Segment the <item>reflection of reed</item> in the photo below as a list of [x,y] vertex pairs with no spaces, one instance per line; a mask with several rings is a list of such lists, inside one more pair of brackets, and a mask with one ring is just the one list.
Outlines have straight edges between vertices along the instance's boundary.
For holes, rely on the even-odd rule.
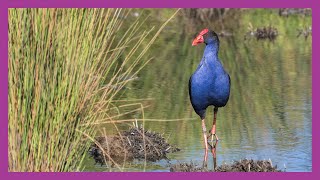
[[206,23],[211,20],[219,18],[225,15],[230,9],[228,8],[189,8],[185,9],[182,9],[182,11],[183,15],[186,19],[191,20],[194,22],[202,23]]
[[214,143],[213,141],[211,145],[208,141],[208,143],[213,157],[213,171],[215,171],[217,167],[217,158],[216,154],[217,156],[216,152],[218,143],[218,141],[214,141]]
[[[222,30],[221,34],[224,35],[229,33],[224,32],[225,26],[226,24],[228,27],[229,21],[227,24],[225,20],[225,19],[232,20],[236,20],[235,15],[239,13],[241,9],[219,8],[190,8],[186,9],[182,9],[180,18],[183,20],[184,24],[184,29],[188,32],[197,32],[199,29],[199,27],[215,27],[215,31],[217,31],[217,26],[219,26],[218,30]],[[237,23],[239,22],[234,22]]]

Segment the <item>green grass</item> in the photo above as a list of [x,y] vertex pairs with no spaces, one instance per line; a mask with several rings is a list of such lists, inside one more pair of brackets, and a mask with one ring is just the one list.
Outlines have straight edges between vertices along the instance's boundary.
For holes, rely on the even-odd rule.
[[[108,109],[112,109],[115,98],[123,86],[133,79],[120,78],[136,75],[149,61],[143,57],[162,29],[175,14],[156,31],[152,28],[146,30],[142,29],[143,19],[138,18],[123,30],[124,19],[130,15],[130,9],[9,9],[9,16],[9,98],[9,116],[8,131],[9,171],[80,171],[83,167],[83,161],[91,141],[87,140],[94,136],[97,130],[91,125],[100,120],[110,116]],[[147,36],[153,37],[146,43]]]

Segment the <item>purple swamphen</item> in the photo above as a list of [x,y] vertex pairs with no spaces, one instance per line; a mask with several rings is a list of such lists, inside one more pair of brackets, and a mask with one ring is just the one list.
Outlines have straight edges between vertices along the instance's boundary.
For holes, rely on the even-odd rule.
[[[219,45],[219,39],[217,35],[214,31],[211,31],[206,28],[200,32],[198,36],[192,41],[192,47],[201,43],[205,43],[206,45],[202,59],[196,70],[190,78],[189,83],[189,92],[191,103],[195,111],[200,117],[202,121],[202,128],[204,139],[205,146],[204,165],[207,166],[208,146],[209,144],[210,146],[215,159],[215,145],[214,147],[214,151],[212,146],[208,143],[207,139],[211,137],[213,142],[213,136],[218,143],[218,137],[216,134],[216,119],[218,108],[226,105],[228,101],[230,92],[230,77],[223,67],[218,57]],[[206,130],[205,121],[204,123],[207,106],[214,105],[214,112],[213,125],[209,135],[207,138]]]

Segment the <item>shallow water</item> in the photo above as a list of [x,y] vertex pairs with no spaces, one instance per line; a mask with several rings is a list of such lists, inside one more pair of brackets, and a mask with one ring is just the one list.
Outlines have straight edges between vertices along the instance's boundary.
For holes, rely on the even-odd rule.
[[[217,133],[220,139],[217,151],[217,161],[218,165],[245,158],[260,159],[271,159],[272,163],[281,169],[289,172],[296,171],[312,171],[312,123],[311,114],[312,110],[311,81],[311,38],[297,37],[297,28],[311,27],[311,17],[296,15],[285,18],[278,15],[276,10],[261,10],[247,10],[224,19],[223,24],[219,23],[210,25],[217,32],[225,31],[233,34],[228,37],[220,37],[220,49],[219,56],[223,65],[230,75],[231,79],[231,95],[227,106],[219,109],[217,121]],[[124,167],[124,171],[169,171],[169,164],[193,161],[201,165],[204,151],[200,120],[191,107],[188,92],[188,80],[200,61],[204,48],[204,44],[192,48],[191,43],[195,33],[204,28],[196,27],[196,32],[181,29],[178,19],[168,25],[148,54],[149,57],[155,57],[139,74],[137,80],[127,86],[121,97],[123,99],[149,99],[140,102],[145,105],[151,105],[143,111],[128,115],[126,119],[139,118],[146,119],[144,123],[146,129],[163,133],[170,143],[179,146],[182,151],[169,155],[170,161],[163,160],[155,163],[147,163],[146,167],[143,162],[127,163]],[[279,35],[275,41],[259,41],[254,38],[244,41],[244,35],[248,29],[249,21],[254,27],[271,25],[278,28]],[[110,171],[105,166],[95,165],[92,159],[86,158],[86,171]],[[207,129],[211,128],[213,108],[209,106],[206,119]],[[115,132],[114,125],[104,125],[110,133]],[[129,125],[119,124],[119,129],[127,129]],[[212,157],[209,151],[209,167],[212,167]]]

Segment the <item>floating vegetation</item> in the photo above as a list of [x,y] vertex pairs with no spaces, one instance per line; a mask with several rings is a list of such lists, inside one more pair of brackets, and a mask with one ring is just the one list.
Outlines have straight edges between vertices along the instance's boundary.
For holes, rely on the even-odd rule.
[[300,14],[306,16],[310,16],[312,15],[311,8],[280,8],[278,12],[279,14],[279,16],[289,17],[287,16],[295,14]]
[[[215,170],[215,172],[282,172],[281,170],[277,169],[277,166],[273,166],[271,160],[256,160],[258,161],[252,160],[244,159],[242,160],[233,162],[232,164],[228,165],[229,164],[224,164],[220,166],[218,166]],[[213,170],[210,170],[206,168],[200,167],[196,164],[192,162],[190,163],[182,163],[176,164],[170,167],[170,172],[213,172]]]
[[308,27],[304,29],[302,28],[297,30],[298,32],[297,38],[298,37],[302,36],[306,39],[305,40],[310,36],[308,35],[312,36],[312,29],[310,25],[309,27]]
[[154,132],[144,130],[141,128],[130,128],[129,130],[121,133],[121,135],[116,135],[108,137],[97,137],[96,140],[99,144],[93,144],[90,150],[90,155],[94,158],[96,163],[105,164],[106,161],[110,161],[119,162],[126,160],[131,161],[135,159],[142,160],[152,161],[153,162],[162,159],[167,159],[167,153],[172,153],[180,150],[180,149],[169,144],[166,140],[161,134]]
[[249,38],[250,37],[256,37],[257,40],[265,39],[269,39],[271,41],[275,40],[279,33],[278,32],[277,28],[273,27],[269,25],[270,26],[259,27],[255,29],[254,29],[251,23],[249,23],[248,32],[246,33],[244,38],[245,40]]

